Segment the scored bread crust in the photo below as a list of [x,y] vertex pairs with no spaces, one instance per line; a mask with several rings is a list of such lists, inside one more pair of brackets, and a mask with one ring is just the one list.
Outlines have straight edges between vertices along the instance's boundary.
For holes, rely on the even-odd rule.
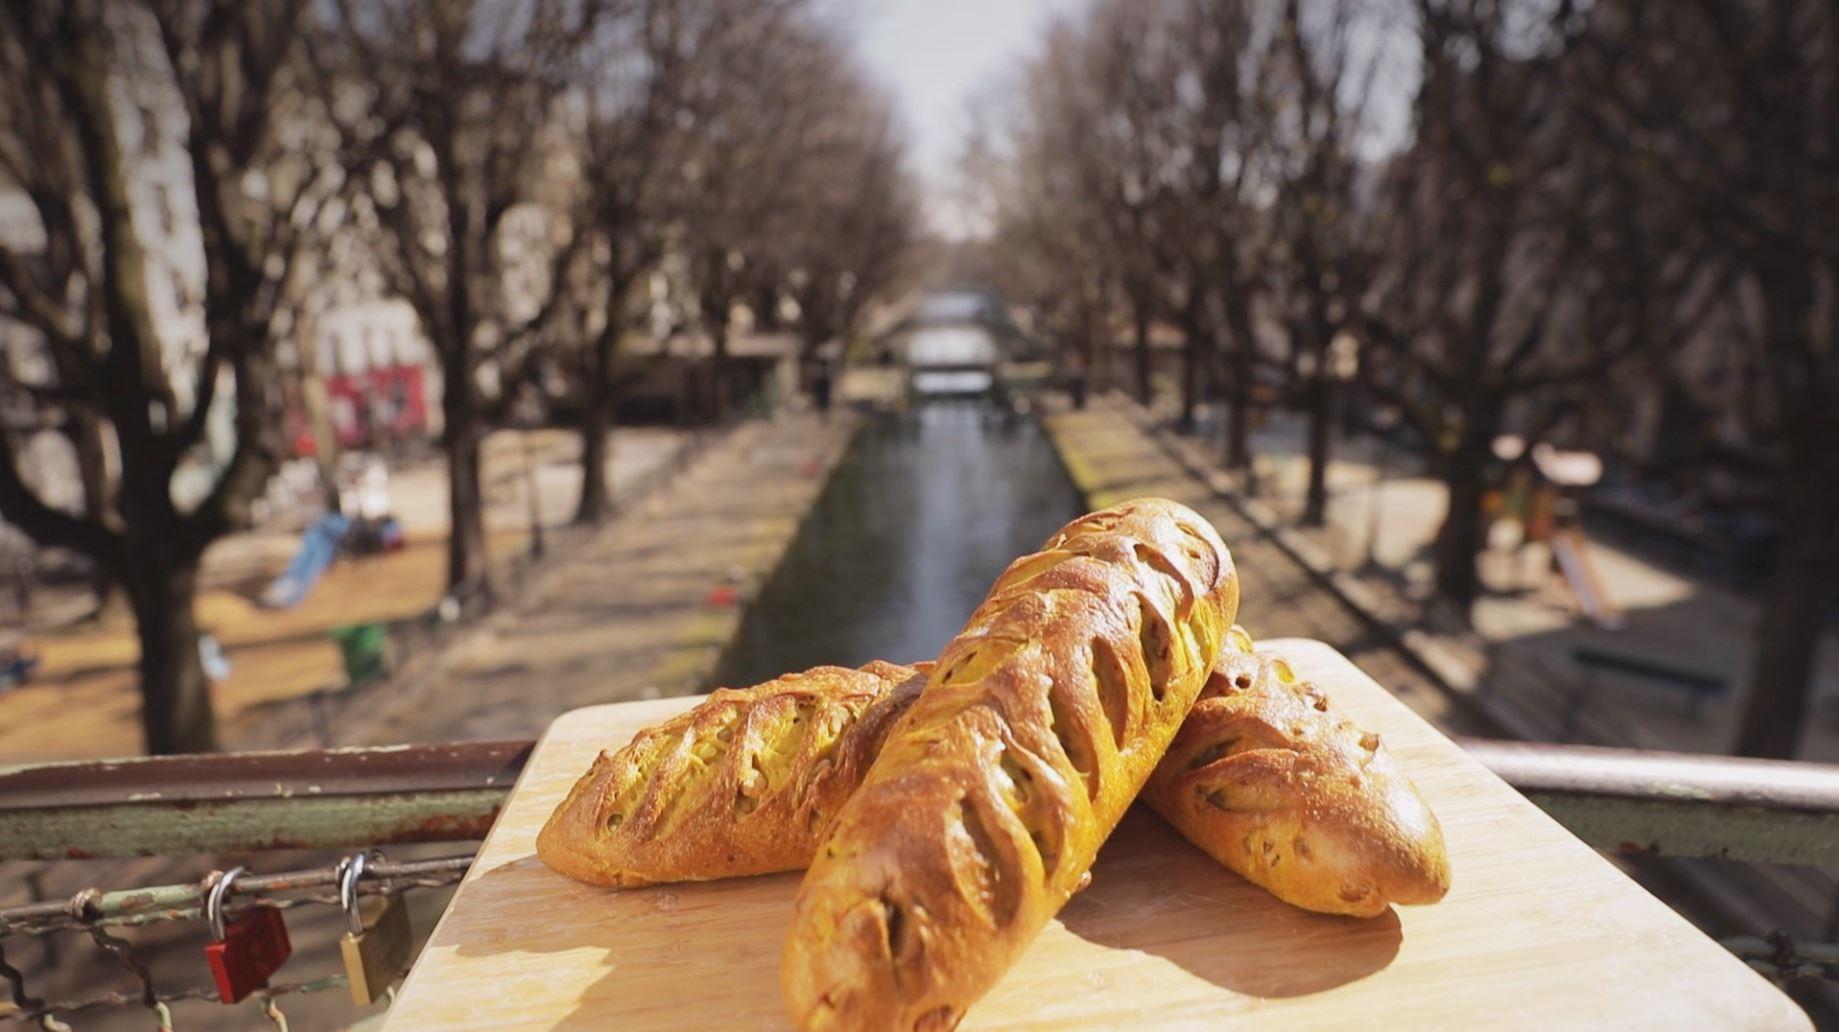
[[[1333,711],[1313,684],[1296,681],[1280,658],[1257,655],[1241,628],[1233,627],[1195,706],[1140,797],[1201,849],[1285,903],[1321,912],[1367,917],[1385,912],[1388,904],[1433,904],[1446,894],[1450,876],[1440,825],[1386,748]],[[769,873],[807,867],[820,843],[820,817],[837,809],[836,793],[853,794],[868,764],[847,759],[827,767],[817,799],[807,800],[802,823],[789,797],[781,795],[766,814],[793,813],[776,828],[745,819],[751,814],[713,806],[698,820],[680,822],[669,849],[645,850],[641,823],[623,824],[618,834],[606,830],[606,803],[628,782],[590,774],[564,802],[539,839],[539,855],[558,872],[593,883],[630,885]],[[843,677],[832,667],[794,675],[746,691],[837,700],[847,725],[838,735],[844,757],[880,743],[890,724],[911,705],[923,683],[913,668],[870,664],[886,676]],[[706,727],[723,725],[702,711],[734,706],[732,693],[724,690],[675,720]],[[594,770],[620,770],[654,733],[677,733],[662,726],[646,731],[621,753],[603,753]],[[1228,754],[1251,755],[1275,732],[1284,740],[1275,753],[1217,766]],[[636,769],[646,778],[668,784],[684,768],[650,764]],[[853,698],[866,691],[888,700],[852,709]],[[762,832],[770,833],[772,849],[744,848]],[[782,785],[809,783],[797,770]],[[1210,769],[1186,777],[1196,759]],[[722,858],[720,874],[708,867],[710,857]],[[1259,792],[1243,791],[1262,778]],[[635,854],[646,863],[635,871]]]
[[1205,519],[1173,502],[1146,498],[1083,517],[1007,569],[962,632],[943,652],[919,699],[891,732],[861,787],[844,805],[799,889],[782,968],[782,986],[793,1020],[804,1029],[949,1029],[1002,974],[1082,883],[1099,849],[1157,763],[1195,699],[1237,609],[1238,583],[1229,554]]
[[720,689],[692,710],[642,732],[621,750],[601,753],[543,827],[537,838],[537,856],[556,872],[591,884],[624,886],[711,879],[805,868],[827,825],[863,777],[891,726],[917,698],[931,664],[904,666],[877,661],[856,670],[825,665],[744,689]]
[[1333,709],[1315,684],[1298,680],[1283,659],[1251,652],[1251,641],[1235,628],[1190,714],[1143,791],[1142,798],[1189,839],[1229,869],[1293,905],[1325,913],[1375,917],[1392,903],[1421,904],[1438,902],[1449,889],[1450,872],[1439,822],[1407,775],[1398,767],[1376,733],[1364,732]]

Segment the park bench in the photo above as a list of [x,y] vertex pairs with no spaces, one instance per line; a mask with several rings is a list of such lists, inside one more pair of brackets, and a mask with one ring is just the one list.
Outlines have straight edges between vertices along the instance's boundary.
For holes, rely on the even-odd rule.
[[1704,699],[1721,695],[1729,683],[1725,678],[1696,670],[1585,646],[1571,650],[1571,661],[1585,671],[1585,690],[1593,688],[1597,674],[1604,671],[1646,679],[1666,688],[1687,694],[1689,715],[1695,721],[1701,718]]

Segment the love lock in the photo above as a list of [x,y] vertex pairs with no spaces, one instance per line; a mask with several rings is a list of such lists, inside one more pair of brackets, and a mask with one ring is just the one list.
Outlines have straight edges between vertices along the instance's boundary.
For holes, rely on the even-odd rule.
[[205,913],[213,941],[206,945],[205,953],[222,1003],[231,1004],[239,1002],[256,990],[265,987],[269,979],[291,955],[291,943],[282,914],[274,908],[262,906],[252,908],[226,925],[223,912],[224,902],[232,882],[247,870],[238,866],[218,876],[209,889],[205,902]]
[[367,1006],[380,998],[401,971],[407,960],[412,940],[406,901],[401,894],[359,900],[357,885],[371,856],[381,861],[382,855],[359,853],[340,862],[338,873],[340,903],[347,918],[348,931],[340,939],[340,948],[352,998],[359,1005]]

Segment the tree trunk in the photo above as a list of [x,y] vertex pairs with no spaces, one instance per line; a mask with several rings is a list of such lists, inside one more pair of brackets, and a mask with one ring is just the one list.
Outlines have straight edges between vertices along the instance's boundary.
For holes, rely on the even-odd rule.
[[489,592],[484,520],[480,416],[476,401],[470,348],[463,341],[443,348],[443,427],[442,446],[449,474],[448,591],[476,586]]
[[1133,340],[1135,363],[1136,394],[1139,402],[1146,407],[1151,404],[1152,372],[1149,330],[1149,313],[1146,305],[1139,303],[1133,306]]
[[[331,414],[331,402],[315,361],[305,361],[299,376],[299,394],[303,421],[314,446],[314,459],[319,468],[321,484],[327,510],[335,514],[342,508],[337,487],[336,474],[340,445]],[[312,339],[310,327],[300,339]]]
[[611,509],[606,470],[611,419],[611,358],[616,334],[604,331],[596,338],[584,386],[581,419],[582,446],[581,450],[582,478],[581,494],[574,520],[580,524],[598,524],[610,514]]
[[1231,367],[1230,404],[1226,448],[1226,464],[1229,468],[1242,470],[1250,468],[1249,421],[1255,350],[1255,344],[1249,312],[1242,301],[1229,299],[1225,305],[1232,342],[1230,355]]
[[1793,477],[1780,540],[1762,602],[1761,617],[1755,634],[1749,696],[1735,750],[1745,756],[1785,759],[1796,758],[1824,624],[1833,607],[1835,583],[1839,583],[1839,501],[1814,470],[1805,477]]
[[[1250,467],[1249,436],[1250,392],[1241,376],[1235,374],[1230,393],[1225,460],[1228,468],[1244,470]],[[1235,373],[1240,363],[1235,359]]]
[[155,755],[214,751],[218,747],[212,704],[202,667],[194,605],[198,566],[196,560],[174,559],[157,545],[131,550],[127,564],[120,572],[123,587],[133,609],[140,648],[138,667],[142,694],[142,724],[146,751]]
[[1331,428],[1336,396],[1336,384],[1318,367],[1309,387],[1307,452],[1309,460],[1308,479],[1302,522],[1305,526],[1320,527],[1326,524],[1326,472],[1329,460]]
[[1433,545],[1438,595],[1466,615],[1480,593],[1476,559],[1483,543],[1481,503],[1484,487],[1483,474],[1495,433],[1499,407],[1481,402],[1469,410],[1454,452],[1444,457],[1443,477],[1448,497],[1447,513]]
[[1200,388],[1201,351],[1203,346],[1203,340],[1197,320],[1189,319],[1184,327],[1182,388],[1180,413],[1178,426],[1181,433],[1190,434],[1194,431]]
[[1839,464],[1832,449],[1839,423],[1832,415],[1839,379],[1839,362],[1817,345],[1815,260],[1804,249],[1778,242],[1766,249],[1756,271],[1763,296],[1765,348],[1777,368],[1772,371],[1776,400],[1787,428],[1787,455],[1781,489],[1780,534],[1756,632],[1748,702],[1736,748],[1741,755],[1794,759],[1807,706],[1822,630],[1833,607],[1835,582],[1839,582],[1839,496],[1834,490]]
[[[96,523],[106,523],[111,506],[109,472],[101,420],[92,413],[73,408],[68,414],[65,430],[74,450],[86,517]],[[114,592],[114,578],[101,564],[97,564],[90,575],[94,606],[90,619],[101,619],[108,615]]]
[[727,373],[729,337],[729,320],[724,317],[717,320],[713,328],[713,354],[709,369],[709,388],[710,400],[708,415],[710,421],[718,423],[725,417],[728,403]]
[[449,424],[443,441],[450,478],[450,532],[448,544],[448,586],[450,590],[476,585],[489,589],[485,543],[481,448],[477,426],[457,428]]

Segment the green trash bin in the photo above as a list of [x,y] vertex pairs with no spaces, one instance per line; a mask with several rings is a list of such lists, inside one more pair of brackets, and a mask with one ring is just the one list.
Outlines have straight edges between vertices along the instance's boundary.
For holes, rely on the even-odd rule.
[[349,683],[356,684],[385,674],[388,670],[387,648],[388,642],[388,627],[381,623],[368,623],[336,628],[330,633],[340,652],[346,677]]

